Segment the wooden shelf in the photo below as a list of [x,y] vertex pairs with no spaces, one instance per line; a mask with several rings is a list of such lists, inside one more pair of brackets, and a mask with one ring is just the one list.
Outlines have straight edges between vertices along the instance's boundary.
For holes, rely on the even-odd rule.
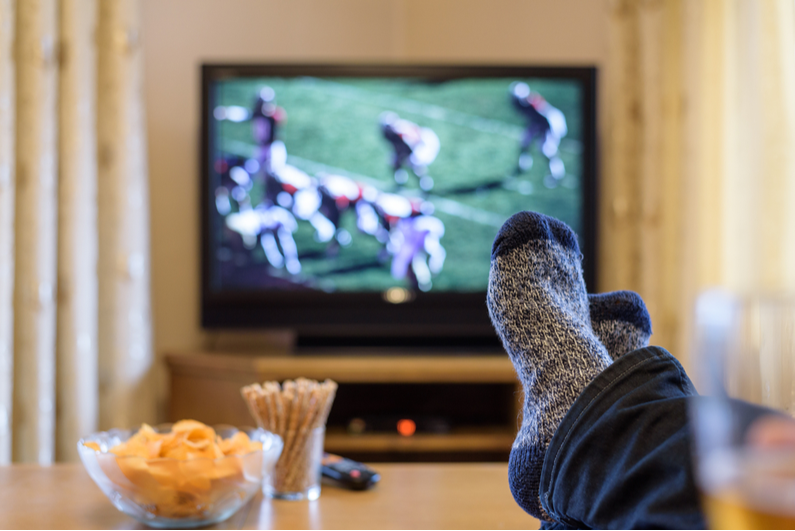
[[246,377],[254,381],[291,379],[300,376],[319,380],[330,378],[342,383],[513,383],[517,381],[515,370],[506,355],[488,355],[464,353],[453,355],[420,355],[412,351],[403,355],[397,354],[379,355],[370,351],[365,351],[360,355],[286,355],[260,356],[225,353],[194,353],[165,355],[172,374],[192,374],[205,375],[209,372],[224,374],[227,378]]
[[515,396],[495,408],[494,425],[487,428],[457,428],[446,434],[421,433],[408,437],[387,433],[349,434],[344,427],[330,427],[326,435],[326,448],[329,452],[352,455],[402,456],[407,459],[422,459],[421,454],[427,456],[461,455],[508,454],[515,435],[515,423],[521,404],[520,387],[513,366],[506,355],[484,355],[480,353],[463,353],[456,355],[420,354],[415,351],[387,354],[371,351],[359,352],[355,355],[333,354],[323,355],[257,355],[197,352],[166,355],[171,384],[169,412],[170,420],[190,418],[213,424],[252,425],[252,419],[240,394],[241,387],[256,382],[291,379],[301,376],[318,380],[330,378],[342,384],[372,384],[399,387],[405,392],[418,392],[417,387],[397,384],[426,384],[431,385],[468,384],[482,390],[495,383],[515,389]]
[[407,437],[396,434],[372,434],[352,435],[342,430],[329,430],[326,435],[325,444],[327,451],[334,453],[358,452],[362,453],[391,452],[401,453],[438,452],[509,452],[516,435],[511,431],[502,427],[496,427],[491,429],[481,429],[461,430],[446,434],[417,434]]

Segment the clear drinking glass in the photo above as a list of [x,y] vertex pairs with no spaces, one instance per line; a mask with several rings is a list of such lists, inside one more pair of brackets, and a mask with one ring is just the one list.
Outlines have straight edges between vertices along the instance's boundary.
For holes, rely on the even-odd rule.
[[771,417],[758,418],[734,398],[772,408],[785,414],[780,420],[786,427],[795,410],[795,297],[763,294],[741,295],[713,290],[704,294],[697,300],[696,311],[694,353],[695,383],[703,398],[692,403],[691,419],[694,436],[694,459],[696,476],[709,526],[715,529],[795,529],[795,444],[760,445],[754,436]]
[[297,431],[293,433],[287,432],[285,436],[285,450],[280,457],[272,474],[263,479],[263,493],[271,498],[291,500],[316,500],[320,497],[321,465],[324,445],[325,425],[305,432]]

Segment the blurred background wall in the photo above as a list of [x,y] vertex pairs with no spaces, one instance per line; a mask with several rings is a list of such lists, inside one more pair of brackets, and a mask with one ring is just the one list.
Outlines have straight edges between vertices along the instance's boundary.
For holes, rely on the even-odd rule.
[[198,176],[200,63],[213,61],[396,62],[555,64],[604,66],[607,52],[607,0],[397,0],[143,0],[143,26],[145,95],[148,128],[152,239],[152,290],[154,342],[156,354],[202,348],[215,338],[200,330]]

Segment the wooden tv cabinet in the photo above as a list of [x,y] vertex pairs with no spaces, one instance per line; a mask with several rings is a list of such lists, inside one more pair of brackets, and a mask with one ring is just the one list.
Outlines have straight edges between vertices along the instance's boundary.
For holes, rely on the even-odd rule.
[[405,353],[358,352],[354,355],[337,353],[278,355],[241,354],[217,352],[172,353],[166,355],[171,387],[169,410],[169,421],[191,418],[211,424],[251,425],[253,421],[240,394],[240,387],[255,382],[291,379],[301,376],[318,380],[330,378],[340,383],[339,398],[346,384],[375,384],[387,394],[397,392],[409,393],[419,388],[427,390],[437,386],[463,385],[468,393],[483,389],[505,386],[504,399],[494,404],[494,422],[469,426],[460,422],[445,433],[417,433],[409,437],[392,432],[353,434],[343,425],[329,426],[326,437],[326,451],[343,454],[360,460],[425,461],[451,461],[506,460],[518,426],[521,407],[521,388],[508,356],[477,353],[463,353],[459,355],[423,355],[410,351]]

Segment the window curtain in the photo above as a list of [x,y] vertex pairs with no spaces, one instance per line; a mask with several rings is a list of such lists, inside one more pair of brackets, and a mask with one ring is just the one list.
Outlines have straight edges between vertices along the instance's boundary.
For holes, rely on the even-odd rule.
[[605,85],[608,102],[603,139],[604,157],[600,219],[601,223],[600,287],[604,290],[631,289],[638,291],[647,303],[653,320],[653,343],[668,348],[688,365],[694,299],[702,289],[719,286],[740,290],[782,291],[795,289],[795,11],[792,0],[610,0],[609,5],[609,50]]
[[154,408],[150,381],[152,364],[149,288],[148,198],[138,0],[0,0],[0,463],[27,462],[46,464],[56,460],[76,460],[76,440],[98,429],[128,427],[153,418]]

